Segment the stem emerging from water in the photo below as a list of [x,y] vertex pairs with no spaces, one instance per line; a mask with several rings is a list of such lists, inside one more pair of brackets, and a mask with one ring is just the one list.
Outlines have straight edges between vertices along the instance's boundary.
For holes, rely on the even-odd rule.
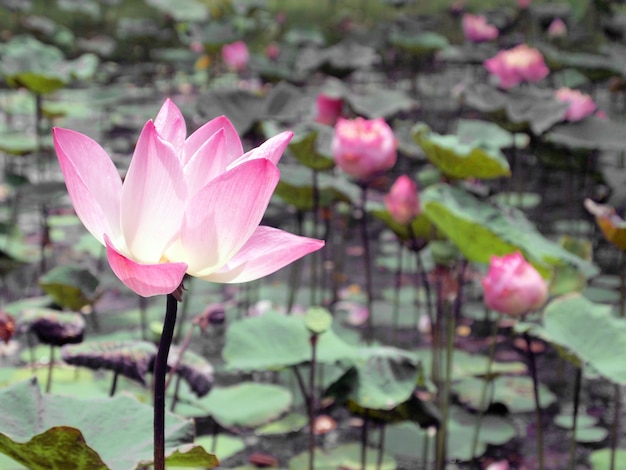
[[372,309],[373,301],[373,295],[372,278],[368,231],[367,222],[366,202],[367,200],[367,185],[363,184],[362,186],[361,203],[361,234],[363,250],[363,254],[365,274],[365,285],[368,311],[366,340],[368,345],[371,345],[373,338],[373,313]]
[[532,348],[531,339],[527,332],[524,332],[524,337],[526,341],[530,373],[532,378],[535,404],[536,418],[536,433],[537,441],[538,463],[538,470],[544,470],[543,447],[543,439],[542,418],[539,394],[539,387],[534,353],[533,353]]

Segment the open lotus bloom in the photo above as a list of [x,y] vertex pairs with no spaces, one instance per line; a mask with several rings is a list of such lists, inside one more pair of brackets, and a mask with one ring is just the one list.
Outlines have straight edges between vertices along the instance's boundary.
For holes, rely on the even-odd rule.
[[208,281],[231,283],[251,281],[272,273],[307,254],[321,248],[325,242],[294,235],[278,229],[259,225],[280,176],[276,165],[292,136],[291,132],[281,133],[245,154],[235,129],[227,118],[219,117],[208,122],[187,138],[185,121],[179,109],[168,98],[154,121],[148,121],[141,132],[124,182],[104,149],[92,139],[73,130],[53,128],[54,143],[71,201],[78,216],[89,232],[106,246],[107,257],[113,271],[125,285],[140,295],[147,296],[170,293],[177,289],[186,273]]
[[497,38],[499,34],[498,30],[494,25],[488,24],[486,18],[481,15],[475,15],[467,13],[463,15],[462,22],[462,28],[466,39],[473,42],[481,42],[490,41]]
[[521,253],[515,252],[501,257],[495,256],[491,257],[488,274],[482,281],[484,293],[484,302],[489,308],[511,316],[523,315],[539,309],[545,304],[548,297],[548,287],[546,282],[535,268],[525,260]]
[[565,112],[563,119],[567,121],[574,122],[579,121],[592,114],[596,111],[597,106],[592,97],[577,90],[566,87],[563,87],[556,90],[555,95],[558,100],[569,104],[569,106]]
[[511,49],[501,51],[493,57],[484,61],[484,66],[488,71],[499,79],[499,87],[506,89],[512,88],[523,82],[537,82],[543,79],[549,74],[549,70],[540,51],[525,44],[521,44]]

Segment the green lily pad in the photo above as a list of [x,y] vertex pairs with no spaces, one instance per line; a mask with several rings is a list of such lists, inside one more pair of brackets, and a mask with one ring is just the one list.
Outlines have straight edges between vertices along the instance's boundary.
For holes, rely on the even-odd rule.
[[541,202],[541,195],[536,193],[524,192],[521,193],[517,192],[502,192],[495,195],[492,199],[503,205],[507,205],[521,209],[532,209],[537,207]]
[[217,458],[221,461],[225,460],[244,450],[247,446],[241,437],[233,436],[226,434],[219,434],[215,436],[202,436],[195,439],[194,443],[201,446],[206,449],[213,449]]
[[528,332],[549,342],[554,346],[568,359],[574,359],[574,363],[581,362],[587,363],[603,377],[616,384],[626,384],[626,367],[615,352],[626,348],[626,323],[612,315],[612,306],[596,304],[577,293],[557,298],[546,307],[544,317],[543,326],[533,325],[529,327]]
[[18,133],[16,134],[0,134],[0,151],[4,152],[11,155],[20,156],[27,155],[37,150],[38,144],[35,137],[24,133]]
[[[391,456],[385,453],[380,466],[377,465],[378,457],[378,449],[366,448],[366,463],[365,467],[361,467],[361,446],[357,443],[350,443],[341,445],[327,452],[316,447],[315,451],[314,468],[320,470],[334,469],[355,470],[359,469],[366,470],[395,470],[397,465],[395,459]],[[308,467],[309,457],[308,451],[305,451],[292,458],[289,462],[289,470],[300,470]]]
[[393,46],[418,56],[431,56],[437,51],[445,49],[449,46],[449,42],[446,37],[440,34],[432,32],[427,32],[416,34],[413,31],[409,32],[396,31],[391,33],[389,40]]
[[[499,403],[505,405],[510,413],[532,412],[535,408],[532,378],[525,376],[499,376],[493,380],[494,391],[492,403]],[[454,392],[458,395],[459,401],[468,405],[475,409],[479,409],[484,380],[468,377],[454,384],[453,387]],[[540,403],[543,409],[557,402],[557,397],[544,385],[540,383],[539,388]]]
[[202,22],[207,20],[209,16],[209,12],[206,5],[196,0],[180,0],[175,3],[170,2],[167,0],[146,0],[147,4],[158,9],[178,22],[193,21],[197,21]]
[[329,155],[324,155],[318,150],[317,143],[318,137],[322,131],[312,131],[306,134],[296,135],[289,145],[289,149],[298,161],[309,168],[318,171],[322,171],[332,169],[335,164],[334,159]]
[[417,102],[403,91],[399,90],[391,90],[378,87],[361,92],[351,92],[346,95],[345,99],[349,106],[358,114],[370,119],[379,118],[390,118],[401,112],[413,110],[418,106]]
[[[151,462],[153,457],[153,408],[130,397],[121,395],[113,398],[89,399],[41,394],[36,380],[28,380],[0,390],[0,413],[5,417],[0,424],[0,451],[33,470],[49,470],[51,461],[64,468],[89,469],[124,469],[135,468],[144,462]],[[169,462],[178,464],[182,461],[212,468],[218,465],[217,459],[204,451],[201,447],[193,446],[193,423],[167,413],[166,422],[166,453]]]
[[308,417],[298,413],[290,413],[280,419],[267,424],[260,427],[255,430],[255,434],[262,436],[271,436],[288,434],[300,431],[308,424]]
[[[606,449],[594,450],[589,456],[590,463],[591,463],[593,470],[603,470],[611,468],[611,449]],[[615,458],[615,470],[626,470],[626,449],[616,449]]]
[[73,310],[79,310],[86,305],[93,303],[97,296],[97,289],[99,281],[90,271],[79,266],[69,265],[65,265],[55,267],[40,277],[38,282],[41,288],[49,295],[53,298],[56,303],[63,307]]
[[292,403],[292,395],[288,390],[278,385],[248,382],[244,382],[233,386],[225,387],[215,387],[208,396],[199,402],[203,407],[207,409],[213,418],[224,427],[240,427],[253,428],[264,424],[275,419],[288,410]]
[[460,179],[467,178],[473,178],[490,179],[505,176],[510,176],[511,172],[508,162],[499,149],[485,144],[485,142],[472,140],[468,142],[455,135],[441,135],[431,132],[427,133],[419,132],[414,138],[424,151],[429,160],[447,176]]
[[590,116],[583,120],[577,122],[558,124],[547,133],[546,138],[549,142],[561,145],[571,149],[579,149],[620,150],[626,147],[626,126],[622,123],[600,118],[594,116]]
[[422,209],[435,225],[456,245],[466,258],[472,261],[487,264],[493,255],[501,256],[519,250],[544,277],[548,277],[556,266],[570,265],[576,267],[589,278],[597,273],[597,268],[589,262],[569,252],[558,244],[546,238],[519,212],[512,209],[506,212],[479,200],[464,190],[447,185],[439,184],[428,188],[421,193]]

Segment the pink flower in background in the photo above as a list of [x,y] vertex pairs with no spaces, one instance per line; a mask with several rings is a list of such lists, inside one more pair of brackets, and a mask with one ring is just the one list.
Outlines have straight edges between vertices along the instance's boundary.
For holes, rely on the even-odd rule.
[[537,270],[525,260],[519,251],[502,257],[492,256],[490,262],[488,273],[482,281],[484,293],[484,303],[491,309],[513,316],[519,316],[541,308],[545,303],[548,297],[548,286]]
[[502,51],[484,62],[485,68],[492,74],[498,77],[499,81],[499,86],[504,89],[509,89],[519,84],[524,81],[531,82],[537,82],[544,78],[549,74],[549,70],[545,63],[543,56],[537,49],[531,48],[525,44],[521,44],[511,49]]
[[518,6],[521,10],[525,10],[529,8],[532,2],[532,0],[517,0],[517,4]]
[[335,131],[331,146],[335,161],[340,168],[348,174],[362,181],[367,181],[378,174],[387,170],[394,166],[397,158],[397,143],[392,130],[382,118],[367,120],[361,117],[351,120],[339,118],[335,126]]
[[148,120],[141,133],[123,183],[114,164],[101,146],[89,137],[75,131],[59,128],[53,128],[54,145],[72,204],[82,223],[106,248],[108,260],[113,271],[126,286],[143,296],[171,293],[179,286],[185,273],[209,281],[224,283],[247,282],[272,273],[299,258],[322,247],[322,241],[297,236],[278,229],[259,225],[279,178],[276,165],[292,136],[291,132],[281,133],[245,154],[235,129],[226,117],[214,118],[188,137],[182,112],[167,99],[154,121]]
[[475,15],[467,13],[463,15],[462,22],[462,28],[466,39],[473,42],[479,42],[490,41],[498,37],[499,33],[498,29],[495,26],[488,24],[486,18],[481,15]]
[[267,46],[266,51],[266,55],[268,59],[273,61],[277,59],[278,58],[280,53],[280,49],[278,45],[275,43],[271,43]]
[[567,34],[567,27],[564,21],[559,18],[555,18],[550,24],[547,30],[547,36],[553,39],[565,37]]
[[384,198],[385,205],[394,220],[400,224],[406,225],[412,221],[420,212],[420,206],[417,187],[416,183],[407,176],[402,174],[395,182],[392,186],[388,194]]
[[342,113],[344,103],[342,97],[334,97],[323,93],[319,93],[316,99],[316,122],[332,126],[334,126]]
[[574,122],[579,121],[594,113],[597,107],[593,99],[588,95],[577,90],[566,87],[563,87],[555,91],[556,98],[561,101],[569,104],[569,106],[565,113],[563,119],[567,121]]
[[237,41],[230,44],[224,45],[222,48],[222,56],[225,63],[230,70],[237,71],[242,71],[246,68],[249,58],[249,53],[247,45],[242,41]]

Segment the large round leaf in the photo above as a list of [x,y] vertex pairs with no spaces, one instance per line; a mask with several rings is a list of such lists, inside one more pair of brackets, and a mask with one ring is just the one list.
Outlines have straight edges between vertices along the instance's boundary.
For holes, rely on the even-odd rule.
[[[381,464],[378,465],[379,454],[378,450],[368,447],[366,450],[366,463],[365,467],[361,467],[361,446],[356,443],[349,443],[337,447],[327,452],[317,448],[315,452],[314,468],[319,470],[326,469],[345,469],[350,470],[354,469],[373,470],[394,470],[398,467],[394,458],[387,454],[383,454]],[[291,459],[289,463],[289,470],[300,470],[308,467],[309,457],[309,452],[307,451],[299,454]]]
[[[4,453],[33,470],[50,470],[52,462],[56,462],[55,468],[69,468],[79,470],[93,470],[97,469],[124,470],[137,468],[141,464],[151,462],[153,457],[153,408],[127,396],[120,395],[114,398],[90,399],[50,395],[42,395],[36,380],[28,380],[3,389],[0,393],[0,415],[4,416],[0,423],[0,452]],[[218,463],[216,458],[199,447],[192,445],[194,432],[193,422],[181,419],[167,412],[165,433],[167,462],[173,465],[200,466],[213,469]]]
[[38,281],[41,288],[49,295],[53,298],[56,303],[63,307],[73,310],[79,310],[86,305],[91,304],[97,297],[97,289],[99,281],[90,271],[82,267],[73,265],[65,265],[55,267],[40,277]]

